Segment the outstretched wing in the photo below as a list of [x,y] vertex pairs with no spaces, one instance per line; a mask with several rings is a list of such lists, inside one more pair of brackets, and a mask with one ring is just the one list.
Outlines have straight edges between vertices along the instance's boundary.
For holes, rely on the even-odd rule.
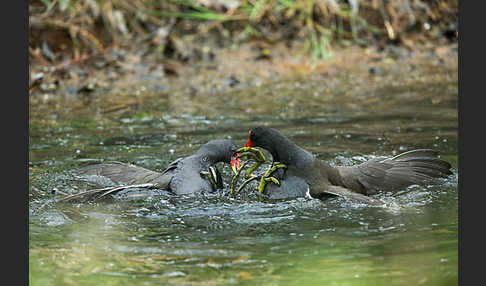
[[353,191],[339,186],[327,185],[321,189],[320,197],[328,194],[345,198],[347,200],[374,205],[383,205],[384,203],[378,199],[373,198]]
[[438,183],[440,178],[444,178],[452,174],[450,169],[451,165],[445,161],[437,158],[438,152],[430,149],[418,149],[403,153],[391,158],[376,158],[355,166],[349,167],[337,167],[343,184],[346,187],[365,194],[370,195],[380,191],[393,192],[414,184],[424,185]]
[[155,172],[147,169],[130,164],[118,162],[111,162],[105,163],[85,166],[74,171],[75,174],[91,177],[95,181],[97,176],[107,178],[117,184],[130,184],[128,185],[151,183],[156,184],[158,188],[167,188],[172,177],[172,170],[175,168],[174,162],[170,164],[168,168],[162,173]]

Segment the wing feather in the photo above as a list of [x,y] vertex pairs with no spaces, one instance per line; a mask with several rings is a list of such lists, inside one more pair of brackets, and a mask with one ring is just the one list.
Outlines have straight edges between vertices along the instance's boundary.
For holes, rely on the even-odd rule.
[[350,167],[338,167],[343,182],[346,187],[369,195],[381,191],[389,191],[393,192],[414,184],[433,184],[438,183],[440,178],[445,178],[452,174],[449,163],[441,159],[437,158],[438,152],[430,149],[417,149],[400,154],[390,158],[375,158],[361,164]]

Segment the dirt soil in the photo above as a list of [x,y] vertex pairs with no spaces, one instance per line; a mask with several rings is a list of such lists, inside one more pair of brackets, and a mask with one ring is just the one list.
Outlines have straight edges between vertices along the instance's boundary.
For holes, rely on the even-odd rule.
[[[142,56],[120,50],[112,50],[104,56],[93,57],[79,63],[65,63],[55,66],[31,65],[30,76],[30,119],[42,117],[55,110],[67,112],[72,112],[67,102],[78,106],[95,98],[104,97],[103,112],[109,112],[124,108],[131,97],[143,94],[153,94],[145,98],[149,101],[151,96],[169,96],[174,93],[186,93],[192,96],[204,96],[225,93],[229,91],[251,87],[257,87],[283,81],[302,81],[316,76],[330,82],[339,74],[351,74],[355,77],[366,79],[372,77],[375,84],[385,84],[391,78],[386,76],[392,74],[396,77],[409,77],[414,80],[430,81],[427,75],[436,76],[438,69],[457,73],[458,59],[458,43],[436,46],[430,44],[417,47],[412,50],[404,47],[391,45],[382,50],[370,47],[364,48],[356,46],[331,50],[331,58],[314,61],[302,50],[306,47],[295,45],[292,49],[282,45],[273,46],[271,52],[262,57],[261,46],[257,43],[248,43],[235,50],[227,49],[211,50],[211,55],[202,60],[185,63],[178,61],[171,61],[152,53]],[[416,73],[415,78],[410,72]]]

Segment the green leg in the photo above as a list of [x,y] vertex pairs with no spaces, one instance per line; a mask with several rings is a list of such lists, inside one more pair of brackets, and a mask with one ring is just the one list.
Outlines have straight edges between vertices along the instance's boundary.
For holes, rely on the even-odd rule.
[[[246,157],[254,160],[256,163],[245,172],[245,176],[247,180],[240,186],[236,192],[238,192],[247,184],[251,181],[257,179],[258,176],[251,174],[264,163],[266,159],[262,151],[256,148],[250,147],[243,147],[235,151],[240,154],[238,156],[239,158]],[[286,168],[286,166],[277,162],[276,161],[273,165],[265,174],[261,179],[258,190],[261,195],[264,189],[267,182],[272,182],[279,185],[279,181],[275,178],[270,176],[273,172],[280,168]],[[236,173],[232,180],[230,191],[230,195],[234,194],[236,178],[240,175],[241,171],[247,162],[245,162],[239,169]]]
[[262,194],[265,187],[268,182],[272,182],[278,185],[280,185],[280,183],[275,177],[271,177],[272,174],[277,170],[283,168],[287,168],[286,165],[278,162],[274,162],[271,168],[268,170],[266,172],[262,177],[260,181],[260,183],[258,187],[258,192]]
[[215,168],[216,167],[211,166],[207,169],[209,169],[209,171],[202,171],[199,173],[203,176],[206,176],[212,185],[215,191],[216,190],[218,189],[217,181],[216,183],[217,177],[217,172]]
[[245,178],[248,178],[246,179],[253,177],[254,175],[252,174],[255,170],[261,166],[263,162],[256,162],[252,167],[248,168],[248,169],[245,173]]
[[230,196],[232,195],[235,187],[236,180],[240,174],[241,172],[248,162],[244,162],[241,166],[237,171],[237,173],[233,176],[230,189]]
[[252,177],[244,181],[238,188],[235,193],[237,194],[250,182],[259,178],[256,176],[252,176]]
[[258,149],[251,147],[243,147],[239,149],[238,148],[237,152],[240,153],[238,157],[248,157],[252,159],[256,162],[255,165],[250,168],[246,171],[245,178],[250,178],[252,177],[252,173],[265,162],[265,158],[263,154],[263,152]]

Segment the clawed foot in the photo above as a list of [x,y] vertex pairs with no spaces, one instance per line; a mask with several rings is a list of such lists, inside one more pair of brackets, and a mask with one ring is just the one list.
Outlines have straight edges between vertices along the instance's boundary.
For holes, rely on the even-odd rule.
[[240,158],[245,157],[252,159],[256,162],[253,166],[246,171],[245,176],[246,179],[252,178],[254,175],[252,174],[260,165],[264,163],[266,159],[265,158],[262,151],[256,148],[250,147],[243,147],[237,150],[239,159]]
[[277,185],[280,185],[280,182],[275,177],[271,176],[276,170],[281,169],[286,169],[287,167],[286,165],[279,162],[274,162],[271,168],[265,172],[265,174],[261,177],[259,186],[258,187],[258,192],[262,194],[265,187],[268,182],[271,182]]
[[[267,170],[263,176],[257,176],[252,173],[265,162],[265,158],[262,151],[256,148],[250,147],[243,147],[237,150],[239,158],[246,157],[254,160],[256,163],[245,172],[245,176],[246,180],[242,184],[237,190],[236,193],[238,193],[245,185],[254,180],[260,179],[260,182],[258,187],[258,191],[261,195],[265,188],[266,184],[270,182],[280,186],[280,181],[271,175],[278,169],[283,169],[287,168],[286,165],[279,162],[274,162],[269,170]],[[242,170],[247,164],[249,162],[244,162],[238,170],[232,180],[230,191],[230,195],[234,194],[235,183],[237,178],[240,174]]]
[[224,187],[223,186],[223,185],[221,176],[219,172],[216,167],[212,166],[208,166],[208,171],[202,171],[200,172],[201,176],[206,176],[212,185],[215,191],[216,190]]
[[[243,147],[235,151],[238,153],[237,157],[239,158],[246,157],[254,160],[256,163],[245,172],[245,177],[246,179],[236,192],[237,193],[247,184],[251,181],[257,179],[256,175],[252,174],[259,166],[265,162],[265,157],[262,151],[258,149],[251,147]],[[233,195],[236,181],[239,176],[241,172],[247,164],[249,162],[245,161],[237,171],[233,177],[231,184],[230,191],[230,195]]]
[[[280,186],[280,183],[278,179],[272,176],[273,173],[279,169],[284,169],[288,167],[279,162],[274,162],[271,168],[267,170],[263,176],[257,176],[252,173],[265,162],[265,157],[263,154],[263,152],[256,148],[250,147],[242,147],[236,151],[239,158],[246,157],[254,160],[256,163],[245,172],[245,177],[246,179],[236,192],[238,193],[245,185],[254,180],[260,180],[260,184],[258,186],[258,192],[261,194],[265,188],[266,184],[270,182]],[[235,183],[243,168],[246,166],[247,162],[244,162],[241,166],[237,171],[231,182],[230,195],[234,194]]]

